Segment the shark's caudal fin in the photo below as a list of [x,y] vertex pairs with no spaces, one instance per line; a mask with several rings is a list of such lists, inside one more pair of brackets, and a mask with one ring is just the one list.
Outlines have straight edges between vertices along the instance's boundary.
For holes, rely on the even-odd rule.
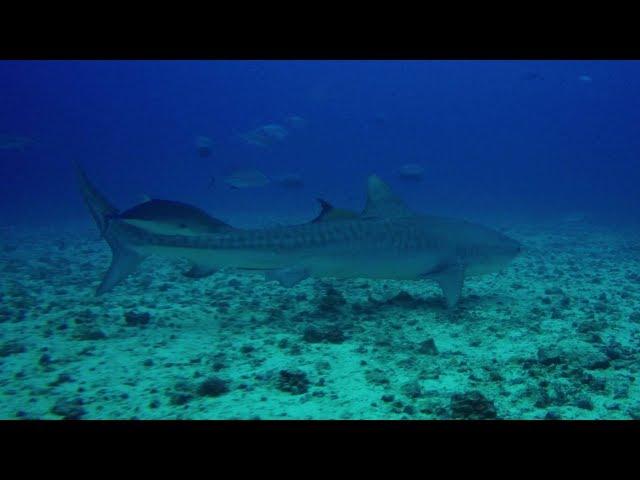
[[96,292],[97,296],[109,291],[135,270],[144,257],[128,247],[118,234],[117,230],[110,228],[110,220],[118,215],[119,211],[91,184],[81,167],[76,163],[76,168],[79,185],[84,200],[99,229],[102,236],[112,249],[112,258],[111,265]]
[[95,188],[90,182],[84,171],[78,163],[74,163],[81,193],[85,202],[99,229],[100,233],[104,236],[109,219],[119,214],[118,210],[99,192]]

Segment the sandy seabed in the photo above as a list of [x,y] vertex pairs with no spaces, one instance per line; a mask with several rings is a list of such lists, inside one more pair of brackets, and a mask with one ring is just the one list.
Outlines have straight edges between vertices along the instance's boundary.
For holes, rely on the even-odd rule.
[[502,273],[467,279],[459,308],[446,310],[437,284],[427,281],[307,280],[287,290],[259,275],[229,271],[198,280],[183,276],[189,265],[151,257],[122,286],[98,298],[93,293],[110,261],[110,251],[91,225],[47,229],[8,227],[0,228],[0,419],[435,419],[468,418],[530,419],[640,419],[640,385],[636,378],[640,353],[640,233],[572,221],[561,224],[509,225],[502,231],[526,244],[527,250]]

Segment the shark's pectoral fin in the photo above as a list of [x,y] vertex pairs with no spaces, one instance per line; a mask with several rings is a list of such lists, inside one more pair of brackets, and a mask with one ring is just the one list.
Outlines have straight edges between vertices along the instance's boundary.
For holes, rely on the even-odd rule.
[[110,266],[95,294],[100,295],[109,291],[132,273],[133,273],[144,257],[132,250],[127,248],[114,239],[106,236],[112,249],[112,261]]
[[435,271],[430,272],[424,276],[437,281],[441,288],[446,301],[447,307],[450,308],[456,305],[460,298],[464,281],[464,265],[458,261],[444,266]]
[[202,265],[194,264],[189,270],[182,273],[185,277],[198,279],[207,277],[217,272],[219,268],[211,267],[204,266]]
[[274,270],[265,271],[265,279],[268,281],[277,281],[280,285],[288,288],[293,286],[309,277],[310,273],[309,269],[305,267],[296,266],[294,267],[290,267]]

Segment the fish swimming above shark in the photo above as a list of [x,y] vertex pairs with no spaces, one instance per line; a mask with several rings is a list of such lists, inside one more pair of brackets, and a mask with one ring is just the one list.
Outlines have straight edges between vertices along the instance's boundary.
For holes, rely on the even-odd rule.
[[[121,214],[91,183],[78,165],[78,179],[83,197],[102,235],[113,251],[111,264],[96,293],[101,294],[108,292],[134,272],[142,261],[150,255],[189,260],[197,271],[206,272],[221,268],[264,271],[266,277],[288,287],[310,277],[393,279],[411,280],[430,279],[439,282],[448,307],[454,307],[460,299],[464,280],[467,276],[496,272],[504,268],[521,250],[520,243],[494,230],[462,220],[415,214],[376,174],[368,177],[366,206],[361,213],[345,211],[338,215],[331,215],[332,206],[322,200],[322,212],[316,219],[304,224],[256,229],[239,229],[215,219],[202,220],[199,209],[189,206],[173,209],[171,215],[161,214],[150,205],[146,206],[146,224],[130,222],[132,214]],[[164,228],[163,224],[175,225],[176,213],[187,228]],[[190,226],[204,223],[207,231],[201,232]]]
[[111,217],[130,225],[136,226],[151,233],[167,235],[192,235],[216,233],[223,227],[228,226],[223,222],[212,217],[202,210],[196,207],[180,202],[155,199],[150,199],[123,212]]

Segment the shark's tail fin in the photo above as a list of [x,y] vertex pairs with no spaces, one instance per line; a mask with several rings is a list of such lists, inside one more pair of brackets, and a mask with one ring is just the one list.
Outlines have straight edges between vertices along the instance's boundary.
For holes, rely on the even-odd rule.
[[81,167],[76,163],[75,165],[80,188],[83,198],[89,209],[103,238],[107,241],[112,251],[112,262],[96,293],[98,295],[109,291],[135,270],[144,257],[126,245],[119,229],[111,227],[111,219],[117,216],[119,212],[89,181]]

